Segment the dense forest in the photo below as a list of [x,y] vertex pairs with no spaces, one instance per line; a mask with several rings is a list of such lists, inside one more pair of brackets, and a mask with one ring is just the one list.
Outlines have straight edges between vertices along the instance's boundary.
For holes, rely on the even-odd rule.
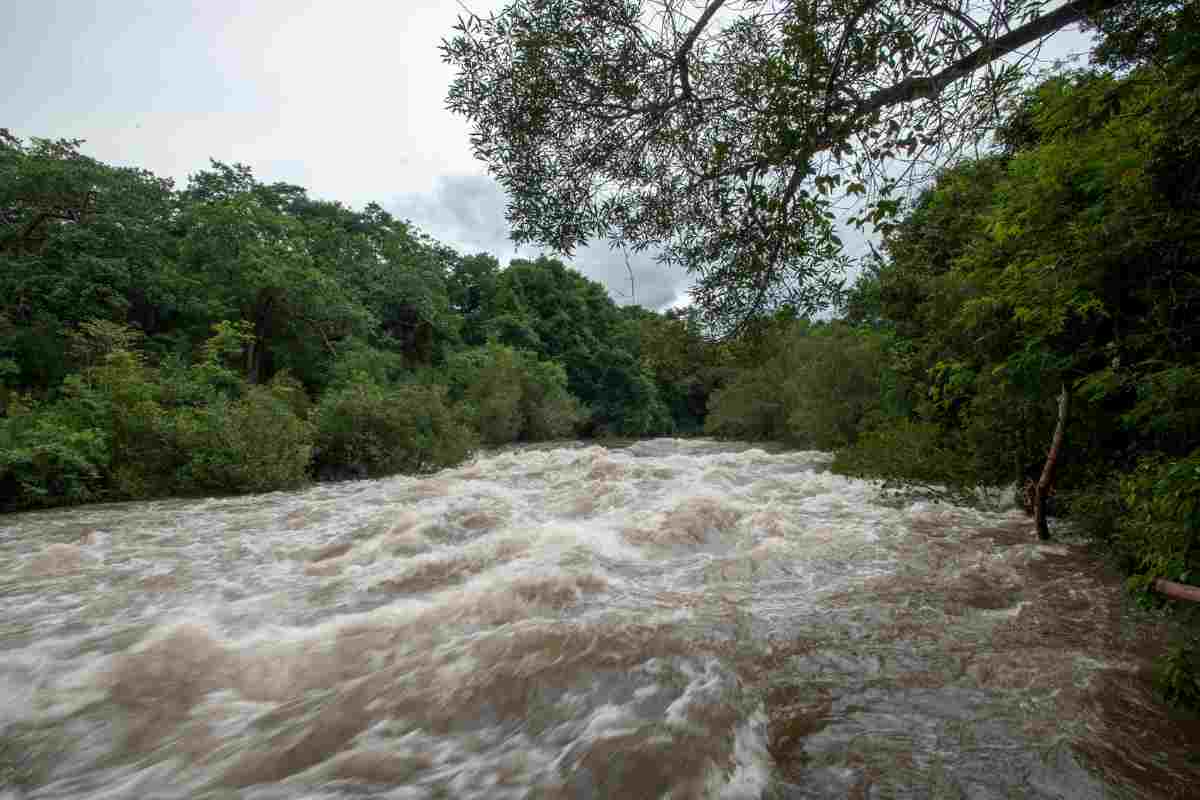
[[708,350],[694,315],[617,307],[601,286],[553,259],[515,260],[504,269],[490,254],[460,255],[373,204],[360,211],[313,198],[300,186],[261,183],[245,166],[216,163],[192,176],[184,189],[142,170],[105,165],[83,154],[80,141],[19,140],[5,131],[0,144],[0,493],[6,509],[195,493],[261,491],[298,485],[314,478],[369,477],[434,469],[458,462],[478,446],[576,436],[642,436],[700,431],[717,364],[703,368]]

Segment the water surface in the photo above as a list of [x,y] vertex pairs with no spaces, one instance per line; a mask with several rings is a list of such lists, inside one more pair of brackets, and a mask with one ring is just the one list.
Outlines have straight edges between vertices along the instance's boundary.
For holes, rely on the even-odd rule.
[[1160,626],[1130,621],[1118,581],[1074,543],[1039,544],[1020,512],[989,513],[933,503],[885,504],[874,485],[829,474],[826,456],[693,440],[653,440],[618,449],[570,445],[499,452],[436,475],[318,486],[307,491],[222,499],[125,504],[4,517],[0,527],[0,798],[759,798],[1009,798],[1194,797],[1200,774],[1195,728],[1168,717],[1151,694],[1146,668],[1164,646]]

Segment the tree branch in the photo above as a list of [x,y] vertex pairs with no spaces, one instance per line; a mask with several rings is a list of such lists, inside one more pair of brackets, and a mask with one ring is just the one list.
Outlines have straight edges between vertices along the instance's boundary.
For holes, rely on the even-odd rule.
[[[913,76],[870,96],[853,111],[853,118],[860,119],[888,107],[918,99],[935,97],[949,84],[972,73],[977,69],[1023,46],[1046,36],[1074,22],[1086,19],[1082,7],[1070,3],[1006,34],[979,48],[948,66],[933,76]],[[1094,13],[1121,5],[1124,0],[1102,0],[1088,10]]]
[[718,10],[724,4],[725,0],[712,0],[684,39],[675,57],[675,63],[680,75],[682,97],[690,99],[692,95],[687,59],[688,53],[694,45],[700,34]]

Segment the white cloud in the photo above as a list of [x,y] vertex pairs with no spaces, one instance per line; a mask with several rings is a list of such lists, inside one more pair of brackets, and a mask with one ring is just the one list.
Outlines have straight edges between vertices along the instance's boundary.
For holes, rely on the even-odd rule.
[[[479,175],[458,175],[439,178],[431,192],[399,196],[387,205],[397,217],[409,219],[421,230],[464,253],[489,252],[505,263],[514,258],[534,258],[542,251],[533,247],[516,248],[509,238],[509,230],[504,215],[506,200],[502,187],[491,177]],[[660,265],[648,254],[629,253],[629,264],[634,276],[632,287],[623,252],[611,250],[604,242],[577,249],[573,257],[563,261],[589,278],[603,284],[615,301],[624,304],[634,301],[646,307],[658,309],[680,302],[690,281],[684,272]]]

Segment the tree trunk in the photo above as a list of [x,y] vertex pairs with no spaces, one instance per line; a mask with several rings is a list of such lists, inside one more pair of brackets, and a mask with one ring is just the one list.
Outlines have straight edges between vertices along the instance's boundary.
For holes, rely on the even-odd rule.
[[259,384],[267,377],[266,362],[269,355],[268,342],[272,333],[274,309],[276,298],[276,289],[264,289],[259,292],[253,317],[254,331],[254,339],[246,349],[246,367],[247,379],[250,384]]
[[1065,383],[1059,397],[1057,422],[1050,449],[1040,478],[1035,488],[1034,507],[1035,523],[1039,539],[1044,541],[1050,538],[1046,512],[1046,500],[1053,488],[1056,471],[1064,436],[1069,403],[1069,396]]

